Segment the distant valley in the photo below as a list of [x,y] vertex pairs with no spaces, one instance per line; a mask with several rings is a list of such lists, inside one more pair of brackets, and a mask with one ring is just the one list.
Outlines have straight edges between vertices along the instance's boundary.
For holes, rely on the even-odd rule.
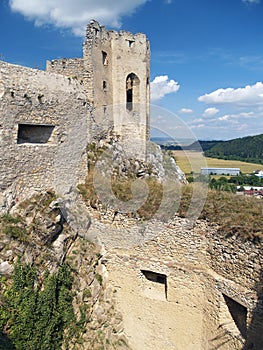
[[[180,150],[199,151],[203,151],[205,156],[208,157],[229,160],[237,160],[252,163],[263,164],[263,134],[238,138],[226,141],[218,140],[214,140],[210,141],[204,140],[197,141],[188,145],[186,144],[173,142],[169,140],[162,139],[159,143],[163,149],[170,150]],[[156,138],[152,140],[156,142]]]

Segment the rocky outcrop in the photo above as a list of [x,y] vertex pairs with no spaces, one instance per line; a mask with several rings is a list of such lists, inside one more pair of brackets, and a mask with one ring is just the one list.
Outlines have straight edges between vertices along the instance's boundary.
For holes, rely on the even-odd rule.
[[74,297],[73,304],[76,317],[76,331],[69,344],[69,349],[79,350],[98,349],[129,349],[122,325],[122,315],[116,311],[115,291],[107,282],[107,273],[100,246],[90,242],[84,237],[82,228],[78,229],[76,221],[66,204],[61,198],[57,198],[51,190],[47,193],[42,193],[20,203],[13,207],[12,212],[4,215],[0,218],[0,275],[5,278],[5,284],[1,285],[0,292],[4,293],[6,287],[11,283],[14,264],[20,259],[22,263],[28,264],[35,267],[38,272],[38,282],[43,280],[45,273],[55,273],[64,261],[70,265],[74,279],[73,288]]

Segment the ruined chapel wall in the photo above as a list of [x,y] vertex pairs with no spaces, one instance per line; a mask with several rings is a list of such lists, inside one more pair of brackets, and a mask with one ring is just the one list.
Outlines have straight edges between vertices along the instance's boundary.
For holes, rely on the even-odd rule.
[[[83,145],[78,141],[74,146],[77,130],[84,130],[83,136],[84,142],[88,136],[85,131],[87,120],[87,109],[85,95],[79,83],[70,81],[65,77],[19,66],[0,62],[0,147],[0,157],[1,161],[0,178],[1,193],[0,197],[1,205],[5,205],[3,193],[11,189],[12,194],[16,193],[17,200],[27,197],[35,191],[47,190],[55,187],[55,181],[63,187],[63,183],[67,187],[71,181],[83,181],[86,170],[86,165],[80,149]],[[18,142],[18,133],[19,125],[33,125],[33,131],[42,126],[50,128],[50,133],[45,143],[39,143],[31,140]],[[42,135],[41,129],[37,136]],[[72,147],[68,147],[69,143]]]
[[[218,324],[215,311],[207,322],[204,329],[204,310],[211,316],[214,306],[208,303],[205,286],[206,281],[205,274],[208,261],[206,251],[206,239],[205,235],[207,227],[201,222],[195,230],[188,228],[186,220],[179,218],[168,224],[160,224],[156,222],[149,224],[142,236],[147,240],[139,246],[135,245],[129,249],[122,249],[116,248],[105,256],[110,281],[117,290],[116,295],[117,301],[124,318],[124,328],[133,350],[144,349],[148,350],[167,349],[197,349],[202,350],[211,348],[204,346],[207,334],[211,337]],[[167,276],[167,288],[165,291],[165,284],[153,282],[146,279],[141,271],[150,271]],[[135,235],[130,228],[129,237]]]

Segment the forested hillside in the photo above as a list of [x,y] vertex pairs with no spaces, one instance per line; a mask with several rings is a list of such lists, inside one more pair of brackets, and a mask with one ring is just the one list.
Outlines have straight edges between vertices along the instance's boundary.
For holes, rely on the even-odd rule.
[[206,141],[198,140],[200,141],[195,141],[195,142],[191,144],[186,146],[174,145],[175,144],[167,145],[162,145],[161,143],[161,148],[167,150],[181,150],[200,151],[205,151],[220,143],[222,143],[225,141],[214,140],[210,141]]
[[251,136],[245,137],[223,142],[217,144],[211,148],[205,151],[205,156],[208,157],[219,158],[224,159],[235,160],[239,160],[256,163],[263,164],[263,134],[259,134],[261,135]]

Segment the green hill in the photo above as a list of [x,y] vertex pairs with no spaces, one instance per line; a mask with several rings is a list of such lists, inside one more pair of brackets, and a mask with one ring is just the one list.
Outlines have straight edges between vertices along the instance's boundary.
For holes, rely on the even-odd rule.
[[218,143],[211,148],[205,151],[205,156],[208,157],[231,160],[239,160],[249,162],[263,164],[263,134],[259,134],[261,135],[249,136]]
[[191,144],[186,146],[174,145],[175,144],[169,145],[161,144],[161,148],[163,149],[170,150],[182,150],[201,151],[205,151],[211,148],[216,144],[224,142],[224,141],[213,140],[211,141],[206,141],[198,140],[200,141],[195,141],[195,142]]

